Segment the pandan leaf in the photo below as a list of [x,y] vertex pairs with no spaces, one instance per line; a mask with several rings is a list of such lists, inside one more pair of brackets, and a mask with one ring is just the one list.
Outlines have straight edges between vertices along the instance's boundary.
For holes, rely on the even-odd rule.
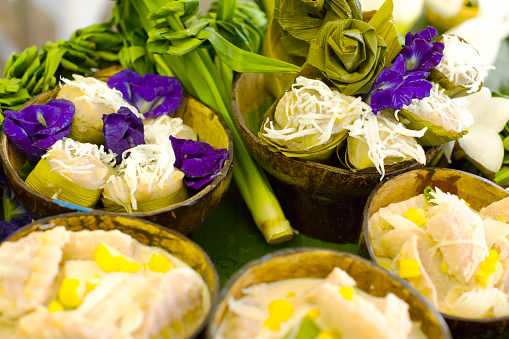
[[305,316],[300,323],[293,327],[289,332],[283,339],[315,339],[319,333],[320,329],[315,322],[315,321],[308,316]]
[[387,53],[387,57],[385,61],[385,66],[389,65],[402,49],[399,39],[398,32],[392,15],[394,7],[393,0],[386,0],[382,6],[380,7],[369,21],[368,23],[375,28],[377,34],[383,38],[388,49]]
[[[427,79],[432,82],[437,83],[441,88],[445,89],[445,93],[451,98],[455,98],[462,97],[473,93],[468,93],[469,89],[461,85],[456,85],[448,79],[449,78],[435,68],[429,69],[429,75]],[[482,88],[482,84],[478,89],[477,93]]]
[[419,138],[419,143],[423,146],[436,146],[447,143],[447,142],[461,138],[461,137],[469,132],[465,130],[459,133],[452,131],[446,131],[443,127],[434,125],[433,123],[421,119],[417,116],[411,112],[406,109],[401,109],[398,114],[409,121],[407,125],[408,128],[414,130],[420,130],[426,126],[427,129],[423,137]]

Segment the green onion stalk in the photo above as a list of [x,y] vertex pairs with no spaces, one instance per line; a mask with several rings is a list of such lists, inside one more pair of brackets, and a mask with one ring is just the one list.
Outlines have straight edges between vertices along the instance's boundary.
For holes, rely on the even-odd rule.
[[186,92],[219,113],[232,132],[235,156],[233,177],[251,213],[256,224],[269,244],[275,244],[290,240],[293,235],[293,231],[280,206],[264,174],[250,155],[234,123],[230,94],[233,77],[233,72],[280,72],[299,73],[299,67],[254,53],[236,46],[221,34],[217,27],[226,27],[231,34],[229,38],[236,41],[247,36],[241,32],[253,32],[241,27],[235,17],[236,0],[219,0],[214,16],[195,17],[200,7],[197,0],[117,0],[113,14],[113,21],[124,37],[124,48],[119,54],[122,65],[141,73],[154,70],[159,74],[178,78]]

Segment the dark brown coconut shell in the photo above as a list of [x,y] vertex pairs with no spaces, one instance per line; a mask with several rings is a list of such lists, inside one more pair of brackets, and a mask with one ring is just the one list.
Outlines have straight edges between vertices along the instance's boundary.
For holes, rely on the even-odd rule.
[[[269,178],[285,214],[294,228],[306,235],[328,241],[342,243],[357,242],[361,229],[362,210],[369,193],[380,181],[380,174],[373,168],[355,171],[299,159],[286,157],[282,154],[270,151],[268,147],[262,144],[257,136],[259,123],[254,131],[248,127],[248,121],[256,121],[257,117],[250,116],[251,112],[261,113],[258,117],[266,113],[258,108],[262,106],[269,107],[272,99],[265,88],[263,74],[243,73],[238,75],[234,83],[232,94],[232,100],[235,122],[248,149],[255,159],[269,174]],[[386,175],[384,180],[415,168],[424,167],[415,161],[409,161],[403,163],[386,167]],[[427,163],[440,150],[441,146],[436,146],[428,149],[426,153]]]
[[[219,175],[206,187],[199,193],[179,203],[158,210],[147,212],[121,213],[105,212],[114,217],[121,215],[146,219],[182,233],[187,234],[202,223],[204,219],[217,205],[222,197],[226,192],[231,181],[233,165],[233,149],[231,132],[223,121],[210,109],[192,97],[184,96],[182,103],[175,116],[180,118],[197,133],[200,141],[206,142],[215,148],[225,148],[230,152]],[[26,160],[25,156],[10,143],[6,135],[2,133],[0,152],[5,173],[15,195],[20,203],[34,219],[65,213],[74,212],[75,210],[56,203],[51,199],[29,188],[19,176],[19,170]],[[42,104],[55,97],[58,89],[41,94],[31,99],[23,107],[33,104]]]
[[[187,264],[202,276],[209,290],[212,302],[217,299],[219,288],[219,280],[217,272],[209,257],[203,250],[203,249],[186,237],[172,230],[169,230],[154,223],[139,219],[129,217],[117,216],[97,211],[90,213],[70,213],[41,219],[25,226],[20,229],[7,240],[10,241],[15,241],[27,235],[32,232],[46,230],[49,223],[58,226],[65,226],[67,230],[73,231],[92,230],[118,230],[131,236],[143,244],[160,248],[173,255]],[[203,331],[211,314],[210,312],[191,337],[195,338]]]
[[[501,187],[488,180],[463,171],[441,168],[424,168],[414,170],[400,175],[380,184],[373,190],[366,203],[363,215],[362,233],[359,243],[358,253],[376,262],[368,231],[368,222],[370,217],[381,208],[385,207],[392,203],[401,202],[422,193],[426,186],[439,187],[442,191],[454,194],[468,202],[473,209],[478,210],[494,202],[509,196],[508,192]],[[509,338],[509,316],[498,318],[485,318],[477,319],[465,318],[443,314],[446,321],[452,333],[454,338]]]
[[440,314],[434,310],[426,299],[405,281],[388,272],[369,261],[352,254],[327,249],[307,248],[295,248],[276,251],[247,264],[231,277],[221,292],[220,297],[213,309],[206,335],[209,339],[213,338],[228,308],[227,300],[231,297],[237,299],[243,296],[242,289],[258,284],[298,278],[325,278],[336,267],[343,269],[357,282],[357,287],[371,295],[378,297],[384,297],[389,293],[393,293],[409,304],[410,317],[414,321],[420,321],[423,332],[430,338],[451,338],[450,332]]

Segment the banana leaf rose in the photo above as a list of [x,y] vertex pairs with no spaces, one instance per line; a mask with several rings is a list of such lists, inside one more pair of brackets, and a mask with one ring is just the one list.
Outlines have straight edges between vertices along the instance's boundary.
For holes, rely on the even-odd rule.
[[37,162],[55,142],[61,139],[69,133],[75,110],[73,103],[64,99],[53,99],[43,105],[30,105],[23,109],[19,112],[7,110],[3,113],[5,118],[3,128],[4,132],[11,142],[19,148],[26,156],[29,160]]
[[350,19],[327,22],[320,31],[315,41],[311,44],[307,62],[317,68],[345,95],[356,95],[368,92],[379,73],[383,70],[388,48],[384,40],[369,23],[360,20]]

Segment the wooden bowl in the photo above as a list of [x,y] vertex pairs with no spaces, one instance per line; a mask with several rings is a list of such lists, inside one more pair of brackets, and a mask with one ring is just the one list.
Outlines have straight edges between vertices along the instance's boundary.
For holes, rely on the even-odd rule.
[[[118,230],[131,236],[143,244],[160,248],[170,253],[187,264],[199,274],[204,280],[209,290],[212,302],[217,299],[219,288],[219,278],[216,270],[208,255],[204,252],[202,248],[186,237],[172,230],[167,229],[154,223],[140,219],[109,214],[97,211],[90,213],[69,213],[40,219],[19,229],[6,241],[15,241],[33,232],[46,230],[49,224],[53,224],[56,226],[65,226],[67,230],[73,231],[90,230]],[[208,314],[194,333],[191,338],[198,336],[204,329],[207,322],[211,314],[209,310]]]
[[384,297],[389,293],[393,293],[409,304],[410,317],[414,321],[421,321],[421,328],[428,338],[451,338],[449,330],[440,314],[434,310],[426,299],[406,282],[393,274],[358,256],[351,254],[328,249],[308,248],[290,248],[271,253],[259,259],[252,261],[244,266],[231,277],[221,292],[213,311],[206,334],[209,339],[213,338],[228,308],[227,300],[231,297],[238,299],[243,296],[242,289],[261,283],[268,283],[282,280],[300,278],[325,278],[336,267],[343,269],[357,282],[357,287],[369,294],[378,297]]
[[[233,149],[231,132],[223,121],[210,109],[192,97],[184,96],[181,106],[176,113],[176,117],[179,117],[198,134],[199,140],[206,142],[215,148],[225,148],[229,151],[229,155],[224,164],[220,173],[210,184],[197,194],[181,202],[158,210],[147,212],[122,213],[104,212],[112,216],[125,216],[141,218],[149,220],[184,234],[188,234],[201,223],[205,218],[217,205],[227,190],[231,180],[233,164]],[[35,219],[77,211],[71,206],[58,204],[52,199],[29,188],[20,177],[19,170],[26,160],[25,156],[15,147],[10,143],[6,135],[2,133],[0,152],[5,173],[8,180],[17,199],[27,212]],[[56,95],[58,89],[40,94],[28,101],[22,108],[32,104],[43,104]],[[78,210],[91,211],[91,209],[81,208]]]
[[[376,262],[375,256],[369,236],[368,224],[369,218],[381,208],[388,206],[389,204],[403,201],[422,193],[426,186],[439,187],[442,191],[454,194],[468,202],[473,209],[478,210],[494,202],[509,196],[507,191],[490,181],[472,174],[457,170],[442,168],[424,168],[414,170],[400,175],[380,184],[373,190],[366,203],[363,215],[362,234],[359,241],[358,253]],[[454,338],[509,338],[509,316],[498,318],[488,318],[474,319],[442,314],[447,322]]]
[[[372,189],[380,182],[380,175],[374,168],[361,170],[354,172],[350,170],[318,163],[289,157],[270,151],[267,146],[263,145],[257,135],[261,116],[274,100],[264,86],[263,74],[241,73],[235,80],[231,97],[236,125],[247,147],[254,158],[266,171],[285,214],[294,228],[306,235],[328,241],[342,243],[357,243],[360,232],[363,206]],[[386,167],[386,179],[418,167],[424,166],[415,161],[410,161]],[[426,163],[440,151],[441,146],[428,149],[426,153]]]

